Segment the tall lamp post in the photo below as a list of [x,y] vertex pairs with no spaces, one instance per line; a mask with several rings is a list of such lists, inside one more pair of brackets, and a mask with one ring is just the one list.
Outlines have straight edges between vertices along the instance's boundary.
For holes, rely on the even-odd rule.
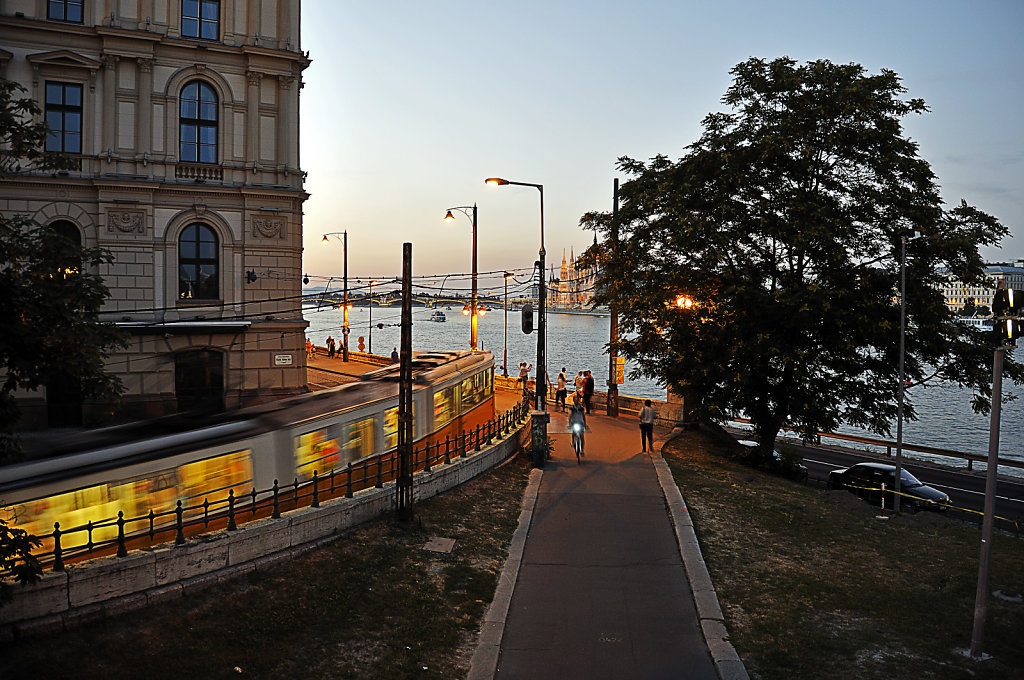
[[472,224],[472,291],[470,348],[475,351],[478,344],[478,287],[477,244],[477,207],[475,202],[473,206],[461,206],[449,208],[443,220],[447,222],[456,221],[451,211],[455,210],[461,212],[469,218]]
[[543,185],[531,183],[517,182],[501,178],[492,177],[485,180],[485,183],[498,186],[508,185],[533,187],[539,190],[540,198],[540,242],[538,266],[540,279],[539,283],[538,304],[539,309],[538,325],[536,395],[536,409],[546,414],[546,363],[545,359],[546,339],[546,284],[544,232]]
[[515,275],[509,272],[504,272],[504,303],[503,356],[503,377],[508,378],[507,363],[507,324],[508,302],[508,282],[509,278],[513,278]]
[[[905,274],[906,245],[908,237],[903,235],[901,239],[900,268],[900,328],[899,351],[898,397],[897,414],[897,441],[895,459],[895,472],[893,509],[894,513],[900,513],[902,464],[903,420],[906,380],[905,382],[905,320],[906,314],[905,293],[906,289]],[[914,232],[912,239],[920,237],[918,233]]]
[[349,361],[349,344],[348,340],[350,331],[349,322],[348,276],[347,239],[347,230],[342,232],[331,232],[323,235],[322,242],[328,242],[330,236],[341,236],[343,245],[343,324],[342,328],[343,340],[342,350],[344,363]]

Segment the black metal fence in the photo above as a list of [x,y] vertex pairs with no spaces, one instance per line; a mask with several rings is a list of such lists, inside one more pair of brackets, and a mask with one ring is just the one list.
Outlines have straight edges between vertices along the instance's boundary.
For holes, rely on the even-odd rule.
[[[53,549],[35,556],[44,564],[51,564],[54,571],[63,571],[66,559],[85,555],[96,556],[112,553],[122,557],[127,555],[129,548],[139,548],[169,542],[171,532],[175,544],[184,544],[188,535],[221,528],[234,532],[238,523],[266,517],[279,518],[282,512],[306,506],[318,508],[322,500],[338,497],[352,498],[355,492],[370,487],[382,488],[386,482],[395,479],[398,471],[397,451],[393,450],[349,463],[346,467],[321,475],[316,470],[310,479],[300,482],[298,478],[282,485],[277,479],[269,489],[253,489],[248,493],[237,497],[231,488],[225,496],[189,506],[178,500],[174,509],[158,512],[152,509],[147,514],[128,518],[119,510],[116,517],[64,529],[56,521],[52,534],[41,539],[53,539]],[[510,433],[529,414],[530,404],[524,400],[508,411],[475,428],[441,440],[424,442],[413,448],[413,471],[429,472],[434,467],[471,455]],[[78,545],[68,548],[62,547],[68,536],[85,536]],[[117,537],[103,538],[112,534],[115,527]]]

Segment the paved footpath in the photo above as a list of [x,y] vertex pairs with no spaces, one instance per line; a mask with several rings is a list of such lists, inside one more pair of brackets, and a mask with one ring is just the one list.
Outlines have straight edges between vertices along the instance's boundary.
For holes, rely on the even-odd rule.
[[[517,532],[472,663],[470,680],[528,678],[696,679],[745,678],[747,673],[726,638],[718,605],[681,498],[660,455],[641,454],[639,429],[635,417],[613,419],[594,413],[589,418],[585,459],[580,466],[571,451],[565,416],[555,410],[548,430],[555,442],[555,453],[542,472],[534,470]],[[683,555],[692,575],[683,566]]]

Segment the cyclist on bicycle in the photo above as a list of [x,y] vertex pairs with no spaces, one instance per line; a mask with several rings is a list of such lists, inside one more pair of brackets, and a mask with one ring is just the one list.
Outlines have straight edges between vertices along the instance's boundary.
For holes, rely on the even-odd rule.
[[578,437],[579,445],[578,456],[583,455],[584,441],[584,434],[586,427],[585,409],[582,391],[577,391],[574,394],[568,417],[569,428],[572,434],[574,446]]

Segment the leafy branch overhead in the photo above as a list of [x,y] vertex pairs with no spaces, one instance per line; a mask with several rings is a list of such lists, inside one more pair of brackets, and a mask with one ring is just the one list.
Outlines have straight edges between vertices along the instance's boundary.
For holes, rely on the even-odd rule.
[[[613,257],[607,240],[587,257],[602,257],[603,271],[596,302],[612,304],[619,310],[622,333],[617,349],[644,373],[690,395],[699,415],[715,418],[742,412],[752,419],[766,451],[782,426],[831,431],[844,422],[884,434],[896,417],[899,326],[899,267],[901,240],[907,236],[907,376],[914,383],[936,377],[974,389],[976,409],[988,409],[991,350],[984,333],[955,322],[939,289],[949,274],[968,284],[983,282],[983,262],[977,248],[997,244],[1008,231],[995,218],[964,202],[944,210],[934,173],[902,129],[902,118],[928,112],[923,100],[910,98],[894,71],[869,74],[858,64],[752,59],[732,68],[733,82],[721,100],[729,110],[706,116],[702,134],[677,162],[659,154],[646,163],[623,156],[618,167],[630,178],[621,186],[619,215],[595,212],[582,217],[582,227],[620,235]],[[1020,383],[1024,369],[1010,358],[1005,372]],[[682,309],[673,303],[679,294],[693,299],[693,305]]]

